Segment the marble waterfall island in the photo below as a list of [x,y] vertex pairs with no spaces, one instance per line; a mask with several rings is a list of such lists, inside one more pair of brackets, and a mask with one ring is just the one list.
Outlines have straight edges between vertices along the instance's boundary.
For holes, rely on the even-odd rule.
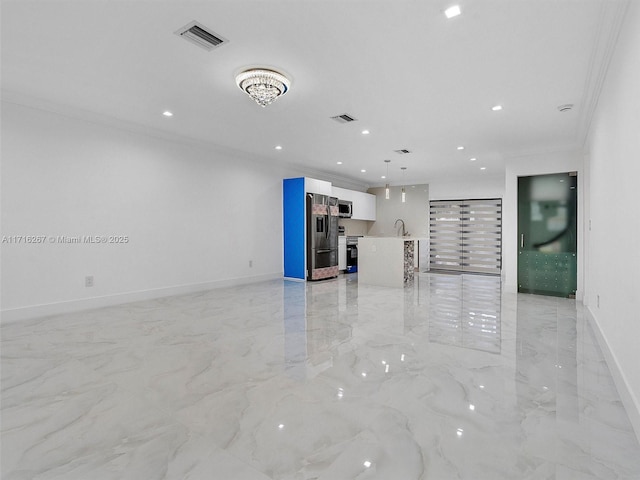
[[419,239],[408,237],[363,237],[358,239],[358,283],[394,287],[401,287],[412,282],[414,273],[414,254],[417,250],[416,244]]

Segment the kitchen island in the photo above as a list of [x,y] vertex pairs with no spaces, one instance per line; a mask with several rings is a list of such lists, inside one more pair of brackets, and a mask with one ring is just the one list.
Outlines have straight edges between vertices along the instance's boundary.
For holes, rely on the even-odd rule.
[[406,237],[361,237],[358,241],[358,283],[394,287],[402,287],[412,282],[414,273],[414,257],[417,252],[417,246],[418,238]]

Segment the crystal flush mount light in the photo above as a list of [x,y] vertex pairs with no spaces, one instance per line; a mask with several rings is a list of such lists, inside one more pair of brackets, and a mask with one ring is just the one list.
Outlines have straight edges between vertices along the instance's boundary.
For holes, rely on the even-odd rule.
[[236,82],[237,86],[257,102],[260,106],[265,107],[283,95],[289,90],[290,84],[290,80],[283,75],[275,71],[267,69],[251,69],[243,72],[236,76]]

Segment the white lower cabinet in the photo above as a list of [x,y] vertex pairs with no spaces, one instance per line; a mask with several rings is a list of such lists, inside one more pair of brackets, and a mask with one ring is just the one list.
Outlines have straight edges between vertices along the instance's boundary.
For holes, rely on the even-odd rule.
[[338,267],[340,271],[345,270],[346,268],[346,260],[347,256],[346,247],[346,236],[338,236]]

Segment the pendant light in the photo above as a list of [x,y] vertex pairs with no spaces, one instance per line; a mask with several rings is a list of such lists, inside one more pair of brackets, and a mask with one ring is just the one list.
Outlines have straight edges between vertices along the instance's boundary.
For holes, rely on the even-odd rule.
[[407,167],[401,167],[403,180],[403,184],[401,192],[401,199],[402,203],[405,203],[406,201],[405,182],[405,169],[406,171]]
[[389,177],[389,166],[390,160],[384,160],[387,166],[386,170],[386,176],[385,178],[387,181],[385,188],[385,199],[388,200],[390,199],[390,189],[388,175]]

